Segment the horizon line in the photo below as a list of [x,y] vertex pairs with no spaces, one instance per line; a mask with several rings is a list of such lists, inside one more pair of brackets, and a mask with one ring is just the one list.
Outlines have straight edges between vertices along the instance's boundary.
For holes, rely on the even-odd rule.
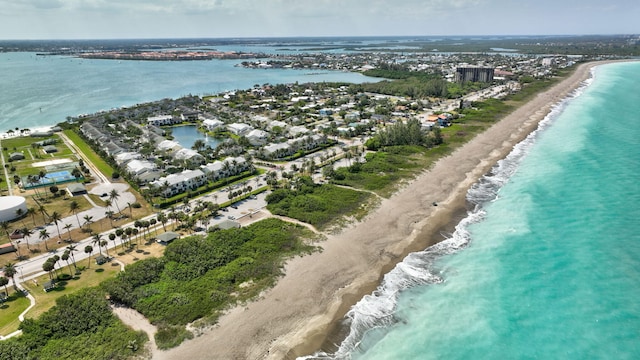
[[464,35],[460,34],[442,35],[298,35],[276,36],[237,36],[215,37],[187,37],[120,37],[122,38],[115,37],[111,38],[107,37],[85,38],[26,38],[0,39],[0,42],[9,41],[96,41],[127,40],[227,40],[240,40],[263,39],[315,39],[322,38],[326,39],[345,38],[473,38],[478,37],[482,38],[487,37],[575,37],[598,36],[638,36],[638,33],[587,33],[579,34],[484,34]]

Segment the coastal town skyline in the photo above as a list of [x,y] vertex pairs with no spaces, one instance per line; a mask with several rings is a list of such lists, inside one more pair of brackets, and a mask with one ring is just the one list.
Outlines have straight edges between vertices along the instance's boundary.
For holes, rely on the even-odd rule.
[[627,34],[636,32],[635,20],[640,14],[640,4],[629,0],[612,2],[601,0],[551,2],[547,0],[522,4],[507,0],[405,1],[400,4],[386,0],[370,1],[288,1],[284,0],[264,1],[212,1],[192,0],[170,1],[90,1],[30,0],[15,2],[0,0],[0,13],[4,19],[0,26],[0,39],[11,40],[48,39],[185,38],[326,36],[354,36],[539,35]]

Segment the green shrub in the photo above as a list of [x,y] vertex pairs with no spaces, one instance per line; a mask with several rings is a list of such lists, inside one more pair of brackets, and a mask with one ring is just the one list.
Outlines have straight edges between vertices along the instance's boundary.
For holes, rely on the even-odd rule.
[[185,329],[184,327],[178,326],[164,326],[159,328],[155,335],[156,343],[159,349],[166,350],[179,345],[182,341],[193,338],[193,334]]

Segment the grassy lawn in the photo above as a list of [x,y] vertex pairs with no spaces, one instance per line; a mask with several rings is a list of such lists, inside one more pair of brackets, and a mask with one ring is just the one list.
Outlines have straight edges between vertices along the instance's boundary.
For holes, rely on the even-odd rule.
[[107,177],[111,177],[114,171],[112,167],[102,159],[99,155],[94,152],[88,144],[77,134],[71,130],[65,130],[64,133],[80,150],[85,158],[98,169],[101,173]]
[[[72,152],[56,134],[48,138],[16,137],[18,138],[5,139],[1,141],[3,154],[6,162],[17,169],[9,174],[16,174],[24,176],[37,173],[44,168],[34,167],[33,164],[38,162],[56,159],[67,158],[75,162],[75,158]],[[54,146],[59,150],[51,154],[47,154],[40,148],[33,148],[32,144],[39,141],[51,139],[58,140]],[[26,159],[9,162],[9,155],[15,152],[22,152]]]
[[[17,330],[20,323],[18,316],[29,306],[30,302],[28,298],[21,294],[13,292],[13,288],[7,287],[7,289],[11,295],[7,302],[6,302],[0,306],[0,335],[5,336]],[[4,288],[0,291],[4,292]]]
[[[61,296],[74,293],[81,289],[96,286],[105,279],[113,277],[120,271],[120,266],[114,262],[101,265],[96,265],[93,260],[95,256],[92,256],[92,261],[91,268],[83,270],[80,275],[76,275],[72,279],[58,282],[58,286],[53,290],[49,292],[44,291],[42,285],[49,280],[48,275],[43,275],[37,279],[38,285],[31,281],[24,282],[23,285],[34,297],[36,301],[36,306],[25,315],[26,318],[36,318],[55,305],[55,300]],[[69,274],[69,270],[66,264],[59,270],[59,274]],[[88,261],[84,260],[77,262],[77,266],[86,266]]]

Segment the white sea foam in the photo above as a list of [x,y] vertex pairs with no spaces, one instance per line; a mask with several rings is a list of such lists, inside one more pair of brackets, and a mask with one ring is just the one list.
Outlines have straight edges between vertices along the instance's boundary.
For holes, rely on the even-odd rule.
[[349,326],[349,333],[335,352],[331,354],[320,352],[313,355],[299,358],[309,360],[350,359],[352,352],[358,348],[366,333],[377,328],[386,327],[395,323],[394,315],[399,292],[418,285],[435,284],[445,281],[434,267],[434,262],[443,256],[454,253],[466,247],[471,239],[468,229],[469,225],[482,221],[485,215],[483,205],[496,199],[500,190],[517,170],[520,164],[536,141],[540,133],[550,126],[563,110],[568,102],[581,94],[592,81],[591,78],[553,107],[549,114],[541,121],[537,129],[515,147],[505,159],[498,161],[489,173],[484,176],[469,189],[466,199],[476,207],[455,227],[454,233],[444,240],[422,251],[410,254],[392,270],[384,276],[382,283],[372,294],[364,296],[346,315],[346,322]]

